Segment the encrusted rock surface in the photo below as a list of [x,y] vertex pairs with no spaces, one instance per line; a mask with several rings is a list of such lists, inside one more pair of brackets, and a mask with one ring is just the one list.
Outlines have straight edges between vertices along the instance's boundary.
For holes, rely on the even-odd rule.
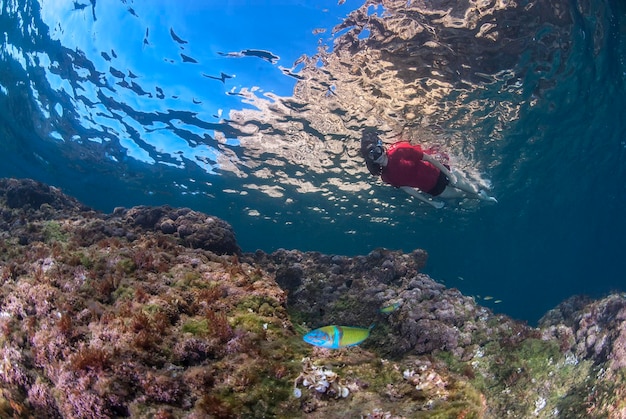
[[[190,417],[357,417],[380,418],[423,417],[622,417],[626,416],[624,368],[626,356],[626,296],[617,293],[597,301],[574,296],[546,314],[537,329],[490,311],[455,289],[449,289],[420,272],[428,259],[422,249],[406,254],[379,248],[364,256],[349,257],[291,250],[242,254],[227,222],[187,209],[156,207],[118,208],[111,215],[93,211],[52,187],[29,180],[0,179],[0,417]],[[304,332],[329,323],[365,327],[375,323],[370,338],[358,346],[333,351],[309,346],[300,339]]]
[[580,296],[571,297],[544,315],[539,324],[546,337],[559,339],[564,347],[570,348],[575,355],[583,359],[589,359],[598,364],[605,364],[613,372],[617,372],[626,368],[626,296],[622,294],[614,294],[598,301],[593,301],[588,298]]
[[[456,289],[449,289],[418,271],[426,264],[427,254],[421,249],[408,254],[384,249],[376,249],[366,256],[349,257],[324,255],[314,252],[287,251],[282,249],[268,255],[258,250],[248,261],[261,266],[270,273],[274,273],[277,283],[289,292],[288,306],[313,328],[328,324],[346,324],[366,327],[375,322],[384,333],[372,336],[380,350],[388,356],[396,356],[408,353],[427,354],[437,350],[449,351],[460,357],[470,358],[477,346],[483,344],[501,329],[510,328],[517,324],[505,316],[495,316],[487,309],[476,304],[472,298],[464,296]],[[394,303],[399,304],[398,309],[389,315],[380,314],[380,308]],[[498,318],[499,327],[494,328],[487,320]]]
[[241,250],[238,245],[230,225],[223,220],[185,208],[171,208],[170,206],[150,207],[141,206],[130,209],[118,208],[111,214],[104,214],[94,211],[64,194],[58,189],[32,180],[0,179],[0,198],[3,204],[0,226],[0,237],[18,237],[21,244],[26,244],[30,241],[44,241],[49,225],[44,220],[61,220],[74,230],[81,245],[89,245],[108,237],[126,238],[131,241],[140,235],[149,232],[158,231],[176,238],[178,242],[188,247],[208,250],[217,254],[240,254]]

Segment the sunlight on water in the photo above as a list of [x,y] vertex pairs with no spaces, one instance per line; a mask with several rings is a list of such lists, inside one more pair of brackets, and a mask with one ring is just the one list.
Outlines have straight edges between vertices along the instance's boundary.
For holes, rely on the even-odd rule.
[[[44,129],[43,134],[61,140],[80,130],[70,138],[87,146],[94,140],[105,143],[109,157],[120,162],[129,157],[143,163],[164,165],[181,169],[196,165],[208,175],[229,172],[248,181],[241,187],[263,192],[269,197],[280,198],[286,186],[296,193],[321,193],[331,196],[370,190],[373,182],[363,173],[361,159],[354,150],[362,128],[370,126],[386,131],[386,141],[417,137],[422,144],[444,146],[456,167],[464,168],[477,182],[486,183],[485,172],[497,165],[497,159],[482,160],[483,148],[501,138],[501,134],[517,117],[521,87],[520,75],[503,64],[515,65],[508,50],[533,36],[533,26],[511,40],[498,33],[496,23],[480,24],[517,6],[498,5],[481,19],[471,11],[423,10],[416,6],[390,2],[383,7],[362,6],[335,28],[331,28],[336,37],[326,39],[315,54],[301,56],[291,67],[285,66],[251,85],[240,84],[239,76],[226,68],[232,63],[248,56],[262,72],[277,66],[279,57],[268,51],[248,49],[218,51],[219,46],[208,44],[212,54],[179,33],[198,38],[191,23],[174,29],[173,25],[185,21],[179,8],[174,12],[166,2],[144,10],[119,4],[112,8],[70,7],[56,2],[42,2],[41,17],[50,29],[51,41],[59,41],[62,47],[53,60],[44,53],[37,53],[39,66],[44,69],[49,86],[73,108],[73,115],[50,117],[49,108],[56,107],[54,94],[39,98],[39,107],[52,125],[64,125],[66,130]],[[458,55],[451,44],[443,43],[450,30],[467,32],[465,40],[475,39],[466,46],[479,56],[497,41],[508,46],[484,64]],[[291,95],[273,93],[294,82],[283,73],[297,76]],[[124,27],[125,42],[109,29],[113,27]],[[160,16],[171,16],[171,24],[159,25]],[[421,20],[407,18],[417,12],[424,13]],[[369,203],[380,206],[382,201],[368,196]],[[201,10],[208,17],[218,10]],[[281,187],[262,184],[271,180]],[[41,89],[34,86],[33,93],[38,96]],[[189,17],[198,10],[188,9]]]

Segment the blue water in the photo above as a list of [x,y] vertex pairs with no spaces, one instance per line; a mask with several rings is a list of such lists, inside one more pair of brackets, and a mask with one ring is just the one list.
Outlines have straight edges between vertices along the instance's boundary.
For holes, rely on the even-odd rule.
[[[477,42],[476,32],[430,26],[439,56],[412,40],[380,45],[367,26],[357,37],[361,46],[340,58],[344,68],[365,66],[358,58],[364,47],[388,50],[390,67],[373,80],[381,94],[372,96],[373,111],[358,108],[358,86],[329,63],[313,57],[321,49],[332,55],[354,27],[354,22],[331,31],[362,2],[253,2],[226,2],[224,6],[183,6],[164,1],[145,6],[120,2],[112,5],[30,1],[0,2],[0,26],[4,33],[0,74],[0,176],[29,177],[55,185],[89,205],[105,211],[138,204],[186,206],[220,216],[233,225],[243,250],[291,248],[349,255],[364,254],[378,247],[406,250],[424,248],[430,255],[426,271],[434,278],[473,296],[492,309],[532,322],[568,296],[584,293],[596,297],[614,291],[625,291],[626,207],[626,8],[621,0],[587,1],[561,1],[544,10],[533,2],[521,2],[518,9],[493,14],[500,36],[494,44]],[[458,164],[491,180],[498,205],[450,202],[440,211],[419,204],[370,177],[358,157],[359,130],[374,123],[420,136],[452,153]],[[446,94],[392,112],[385,96],[407,99],[403,91],[414,85],[407,73],[418,74],[420,87],[450,83]],[[403,11],[370,6],[365,14],[388,22]],[[308,101],[290,98],[305,75],[304,91],[320,93]],[[304,69],[303,54],[311,60],[308,74]],[[409,118],[407,109],[420,118]]]

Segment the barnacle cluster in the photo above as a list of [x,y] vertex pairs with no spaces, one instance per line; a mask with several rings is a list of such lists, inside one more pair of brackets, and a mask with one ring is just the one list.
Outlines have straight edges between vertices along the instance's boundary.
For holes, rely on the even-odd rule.
[[436,398],[442,400],[447,400],[449,394],[446,381],[434,370],[425,365],[422,365],[417,368],[417,371],[413,369],[407,369],[403,371],[403,378],[414,385],[416,390],[427,392]]
[[306,357],[302,359],[302,373],[296,379],[294,385],[294,394],[298,399],[302,395],[301,391],[298,387],[301,383],[302,386],[321,394],[325,394],[337,398],[346,398],[350,393],[349,388],[342,384],[340,379],[336,373],[331,370],[324,367],[319,367],[312,364],[310,358]]

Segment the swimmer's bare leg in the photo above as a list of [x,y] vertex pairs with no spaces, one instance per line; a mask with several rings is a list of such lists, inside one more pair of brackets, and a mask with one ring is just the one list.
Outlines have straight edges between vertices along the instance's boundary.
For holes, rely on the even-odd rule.
[[[453,169],[452,172],[453,176],[450,180],[449,186],[458,190],[466,193],[469,197],[491,202],[497,202],[496,198],[492,197],[487,194],[485,190],[481,189],[475,184],[471,182],[465,177],[463,173],[457,170]],[[444,198],[448,198],[448,196],[443,196],[443,193],[440,195]],[[452,188],[446,188],[445,193]],[[448,192],[451,194],[452,191]]]
[[[446,199],[460,199],[467,198],[470,194],[460,189],[455,188],[450,185],[448,185],[441,194],[437,195],[439,198]],[[473,192],[471,195],[474,196]]]

